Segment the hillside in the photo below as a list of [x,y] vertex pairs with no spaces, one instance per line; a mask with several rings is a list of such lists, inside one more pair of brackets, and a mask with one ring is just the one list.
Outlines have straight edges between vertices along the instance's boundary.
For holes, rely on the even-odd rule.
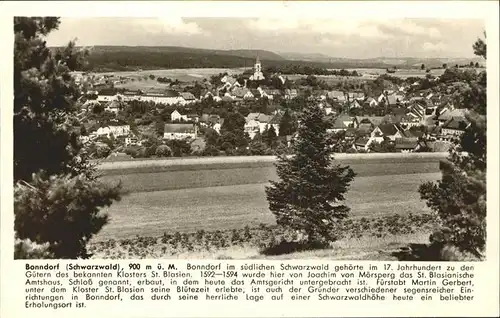
[[320,53],[305,54],[299,53],[283,53],[279,54],[265,50],[242,49],[238,50],[215,50],[169,46],[95,46],[90,49],[91,53],[85,70],[96,71],[131,71],[141,69],[147,70],[156,69],[201,68],[228,68],[251,67],[258,55],[265,67],[280,67],[297,65],[331,69],[352,68],[381,68],[396,67],[400,69],[409,69],[417,67],[424,63],[426,67],[441,67],[444,62],[449,65],[458,64],[467,64],[471,61],[482,64],[485,62],[478,58],[463,59],[435,58],[431,59],[413,58],[389,58],[383,57],[367,59],[355,59],[330,57]]

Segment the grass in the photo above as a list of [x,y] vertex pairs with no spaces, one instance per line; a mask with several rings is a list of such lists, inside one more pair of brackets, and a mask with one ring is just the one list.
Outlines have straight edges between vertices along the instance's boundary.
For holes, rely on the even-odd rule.
[[[265,183],[230,185],[196,188],[131,193],[104,211],[110,214],[111,222],[107,224],[95,239],[102,240],[113,238],[128,238],[136,236],[149,236],[160,235],[165,231],[170,232],[191,232],[202,229],[208,230],[240,228],[246,225],[255,226],[261,223],[274,224],[274,216],[270,213],[264,191]],[[427,173],[425,174],[395,175],[387,175],[355,178],[347,198],[347,204],[351,207],[353,217],[372,217],[390,214],[404,214],[413,213],[417,214],[428,211],[425,204],[419,197],[418,186],[426,181],[439,179],[439,173]],[[198,174],[198,181],[188,180],[201,184],[207,182],[202,174]],[[226,171],[228,176],[235,176],[236,171]],[[229,182],[223,175],[218,181],[222,182]],[[263,175],[255,178],[264,178],[267,176]],[[178,179],[180,183],[189,182]],[[240,182],[234,178],[233,182]]]
[[[114,182],[121,180],[128,195],[104,211],[110,215],[110,221],[92,241],[90,245],[95,257],[126,258],[154,258],[158,257],[175,258],[262,258],[262,244],[278,234],[250,235],[259,239],[249,241],[244,228],[256,231],[275,226],[274,216],[270,213],[264,191],[269,179],[276,179],[276,174],[272,162],[253,161],[241,162],[217,162],[209,164],[197,164],[148,166],[136,169],[114,170],[101,171],[107,174],[102,177],[105,182]],[[418,186],[426,181],[439,179],[439,157],[421,158],[406,157],[405,159],[393,158],[362,159],[342,162],[351,166],[358,175],[353,182],[347,196],[347,205],[351,207],[351,217],[340,230],[350,235],[332,244],[333,249],[302,252],[294,252],[291,257],[318,257],[357,259],[361,257],[387,259],[394,256],[387,254],[374,255],[371,248],[364,249],[363,243],[378,244],[386,251],[392,243],[415,242],[415,234],[422,232],[427,241],[430,230],[427,223],[422,221],[429,211],[418,195]],[[196,233],[204,233],[204,241],[195,241]],[[281,257],[269,255],[265,258]]]
[[305,258],[353,259],[388,260],[394,257],[394,253],[409,243],[424,243],[428,241],[429,234],[435,226],[432,214],[416,215],[410,215],[403,216],[394,215],[371,219],[347,220],[333,230],[340,238],[325,248],[292,252],[286,251],[281,247],[286,246],[301,244],[300,235],[292,231],[288,231],[276,226],[262,224],[255,228],[246,227],[240,230],[212,231],[200,231],[189,233],[183,233],[177,232],[173,234],[164,233],[162,236],[150,237],[139,236],[133,239],[111,240],[100,242],[93,242],[90,246],[89,250],[95,258],[200,258],[223,259],[250,259],[261,258],[272,259]]

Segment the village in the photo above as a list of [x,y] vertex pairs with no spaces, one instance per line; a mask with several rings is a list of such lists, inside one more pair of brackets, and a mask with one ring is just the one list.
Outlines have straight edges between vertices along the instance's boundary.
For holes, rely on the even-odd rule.
[[135,157],[246,155],[270,155],[288,149],[296,136],[297,114],[311,103],[317,103],[324,112],[325,119],[331,123],[332,147],[339,153],[374,152],[436,152],[447,151],[452,141],[462,134],[468,125],[464,110],[454,107],[453,97],[460,89],[460,76],[476,70],[472,69],[458,72],[456,67],[447,68],[441,77],[428,74],[424,77],[400,78],[391,73],[383,74],[374,79],[354,76],[338,76],[338,81],[332,85],[319,76],[309,75],[293,80],[284,75],[264,70],[258,56],[253,68],[240,74],[223,73],[192,83],[151,76],[145,80],[159,82],[156,86],[146,91],[118,88],[121,84],[138,79],[109,75],[104,76],[81,74],[75,75],[75,80],[86,92],[79,104],[79,121],[75,126],[80,129],[80,137],[95,158],[111,157],[118,160]]

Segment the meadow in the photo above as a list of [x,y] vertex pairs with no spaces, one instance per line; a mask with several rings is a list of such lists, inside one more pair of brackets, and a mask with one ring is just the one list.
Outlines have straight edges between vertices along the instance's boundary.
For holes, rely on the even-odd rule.
[[[294,233],[284,234],[276,226],[274,217],[269,210],[264,188],[277,178],[272,158],[229,157],[225,158],[195,158],[104,163],[101,167],[101,179],[105,182],[115,183],[121,181],[125,194],[121,201],[104,210],[110,217],[110,221],[91,242],[90,249],[98,258],[148,258],[152,257],[175,258],[191,257],[196,258],[254,258],[263,257],[262,250],[287,237],[294,237]],[[339,241],[331,243],[341,250],[314,253],[294,251],[306,257],[350,258],[363,257],[379,259],[372,251],[357,245],[384,246],[383,259],[391,259],[386,250],[406,242],[425,241],[435,224],[429,210],[419,196],[418,187],[424,182],[440,179],[439,160],[445,155],[435,154],[386,154],[382,156],[340,156],[339,163],[348,165],[357,173],[346,198],[346,204],[351,207],[351,218],[334,230],[341,234]],[[271,258],[287,256],[267,255]]]

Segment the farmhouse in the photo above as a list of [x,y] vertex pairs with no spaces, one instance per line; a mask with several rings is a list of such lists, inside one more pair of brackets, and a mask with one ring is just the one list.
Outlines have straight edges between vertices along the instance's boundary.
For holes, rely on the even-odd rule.
[[244,126],[245,132],[249,134],[250,138],[253,139],[257,133],[262,133],[271,126],[273,127],[277,135],[279,134],[279,116],[277,115],[271,116],[273,115],[267,115],[260,113],[250,113],[246,118],[246,122]]
[[356,128],[357,126],[357,122],[355,117],[352,117],[346,114],[342,114],[338,117],[337,117],[334,123],[332,130],[333,132],[344,131],[348,128]]
[[404,136],[403,130],[396,125],[394,124],[382,124],[378,126],[372,131],[370,139],[370,143],[374,141],[376,142],[380,142],[384,141],[385,137],[393,141],[398,138],[403,138]]
[[128,125],[115,125],[111,124],[111,125],[101,127],[97,129],[97,131],[91,133],[90,135],[96,137],[104,136],[109,137],[112,135],[115,137],[121,136],[125,136],[129,135],[130,131],[130,126]]
[[176,110],[174,110],[171,114],[171,120],[172,122],[179,121],[187,121],[188,119],[187,115],[182,115]]
[[444,124],[442,125],[441,134],[441,135],[449,137],[460,136],[464,133],[469,124],[463,117],[453,117]]
[[179,93],[182,98],[183,100],[184,98],[184,103],[182,104],[191,104],[197,101],[196,97],[191,93],[189,92],[183,92]]
[[195,139],[197,135],[197,126],[193,124],[165,124],[164,129],[164,139],[171,140]]

